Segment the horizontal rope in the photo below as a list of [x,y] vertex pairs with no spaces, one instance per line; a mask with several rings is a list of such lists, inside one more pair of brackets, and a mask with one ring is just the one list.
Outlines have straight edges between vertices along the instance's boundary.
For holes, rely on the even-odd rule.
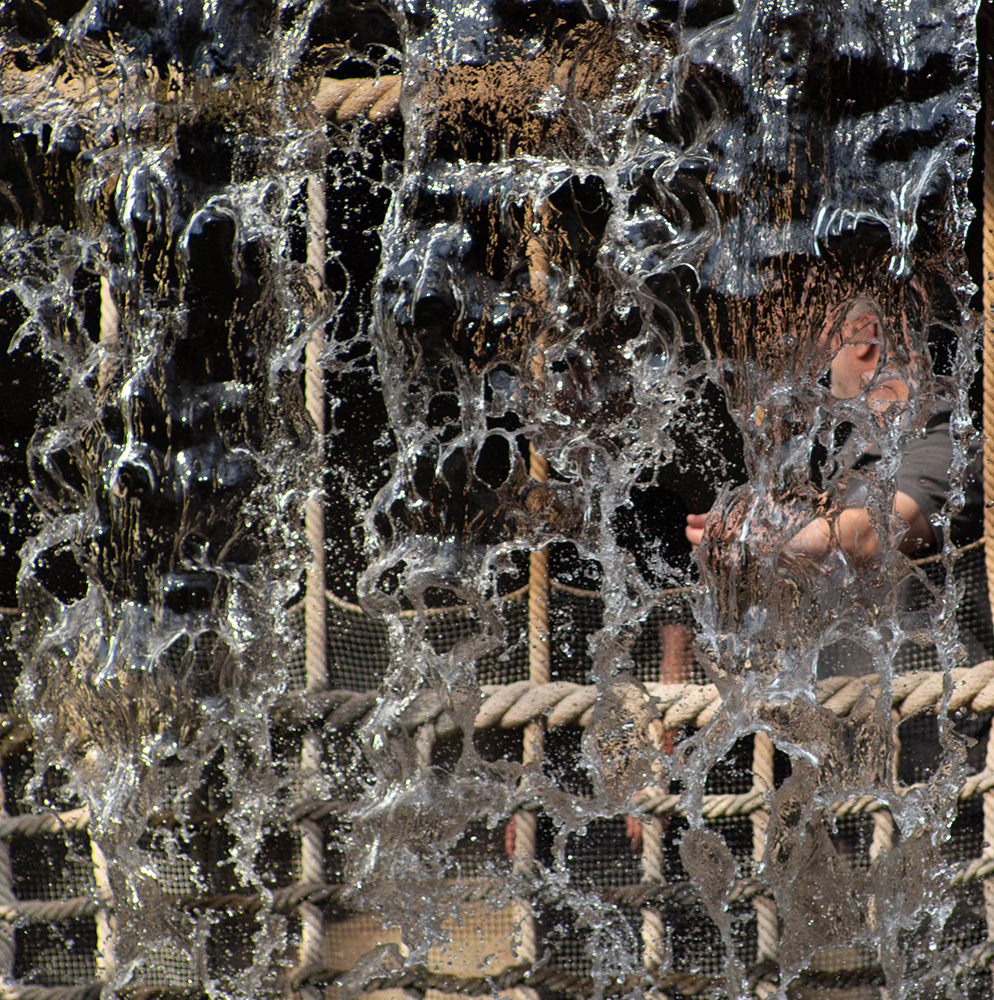
[[[492,977],[464,978],[437,974],[420,966],[397,971],[396,975],[375,977],[363,984],[364,990],[413,987],[476,996],[522,984],[588,995],[595,985],[589,977],[577,976],[552,968],[532,969],[515,965]],[[183,908],[252,913],[264,908],[271,912],[288,912],[304,899],[329,904],[341,899],[353,886],[298,883],[270,894],[271,905],[264,907],[262,893],[223,895],[183,899]],[[584,887],[585,892],[598,894],[604,902],[636,909],[648,905],[690,907],[701,905],[699,891],[689,882],[666,883],[659,881],[616,887]],[[95,914],[98,905],[90,899],[76,899],[56,902],[22,901],[15,907],[0,908],[0,919],[51,922]],[[714,985],[714,980],[698,976],[672,975],[652,978],[654,986],[675,989],[685,996],[694,996]],[[87,992],[95,986],[69,988],[74,992],[62,994],[59,987],[44,987],[51,993],[19,992],[19,986],[0,993],[0,998],[55,1000],[64,995],[69,1000],[100,995]],[[506,904],[506,886],[503,881],[482,879],[466,886],[462,897],[465,902],[487,900],[491,890]],[[726,900],[729,905],[745,903],[759,895],[768,894],[768,887],[754,878],[736,880]],[[994,943],[988,942],[963,952],[955,958],[955,968],[988,966],[994,954]],[[325,983],[349,970],[331,966],[298,969],[294,985]],[[983,878],[994,865],[994,858],[986,858],[984,869],[975,863],[960,870],[952,880],[953,885],[968,878]],[[879,974],[877,970],[841,970],[847,978]]]
[[[596,686],[559,681],[538,685],[522,680],[504,685],[480,685],[483,701],[473,725],[478,731],[495,727],[515,729],[545,717],[549,730],[570,725],[587,726],[600,693]],[[673,684],[645,683],[645,692],[655,700],[663,729],[705,726],[721,708],[721,698],[715,685],[694,683]],[[300,692],[284,700],[277,708],[277,716],[298,721],[323,715],[326,728],[338,728],[355,724],[374,708],[379,698],[378,692],[328,691],[313,695]],[[838,676],[818,681],[813,688],[817,702],[840,717],[869,714],[882,693],[878,674],[859,677]],[[944,674],[940,671],[918,671],[894,676],[892,684],[892,705],[897,722],[920,713],[938,711],[944,695]],[[969,668],[954,668],[951,672],[952,688],[947,711],[966,710],[981,713],[994,710],[994,661],[986,661]],[[454,734],[456,727],[447,715],[437,692],[425,691],[418,695],[399,719],[412,729],[432,720],[440,735]]]
[[374,78],[331,79],[327,78],[322,79],[313,101],[315,108],[322,114],[341,125],[363,117],[371,121],[383,120],[398,113],[401,90],[401,75],[382,75]]
[[[193,911],[205,910],[250,913],[260,912],[290,913],[301,903],[306,902],[339,908],[345,896],[355,888],[348,884],[298,882],[267,893],[251,892],[179,897],[177,903],[183,909]],[[620,886],[583,885],[583,891],[600,897],[602,903],[637,908],[651,904],[687,908],[700,905],[701,897],[698,888],[690,881],[647,880]],[[0,906],[0,920],[12,923],[51,923],[95,915],[102,907],[98,901],[83,896],[60,900],[20,900],[10,906]],[[506,904],[506,882],[499,877],[468,880],[461,886],[459,897],[463,903],[497,901],[501,905]],[[961,865],[948,881],[949,888],[988,877],[994,870],[994,851]],[[748,876],[735,880],[726,900],[727,904],[746,903],[758,896],[770,895],[770,887],[761,880]],[[444,880],[446,891],[451,892],[453,886],[450,880]]]
[[[50,812],[28,813],[11,816],[0,816],[0,840],[17,835],[57,834],[72,830],[86,830],[89,825],[89,808],[83,807],[62,812]],[[181,817],[169,810],[152,813],[148,819],[148,828],[165,827],[173,828],[180,827],[188,828],[215,825],[224,819],[227,810],[204,811]]]
[[61,986],[17,985],[12,984],[0,985],[0,1000],[99,1000],[104,990],[104,983],[96,982],[80,986],[65,985]]
[[[516,986],[542,987],[546,990],[590,996],[595,990],[595,982],[591,977],[578,975],[547,967],[513,966],[494,976],[482,977],[462,977],[435,973],[423,966],[412,966],[394,973],[373,977],[362,984],[362,990],[367,993],[375,990],[415,988],[420,992],[430,989],[445,993],[456,993],[467,996],[493,995]],[[713,989],[717,982],[714,978],[682,973],[651,977],[647,974],[627,977],[614,983],[609,995],[630,993],[633,988],[650,981],[659,988],[676,989],[682,996],[694,996]],[[292,984],[295,989],[306,983],[325,984],[351,971],[328,965],[300,969]]]
[[47,901],[41,900],[18,900],[14,905],[0,905],[0,920],[11,923],[53,923],[83,917],[93,916],[104,907],[96,900],[85,897],[71,897],[66,899]]
[[[430,989],[467,996],[491,995],[517,986],[542,987],[546,990],[582,996],[592,995],[596,985],[592,977],[576,975],[547,967],[537,968],[513,967],[493,977],[464,978],[436,974],[421,965],[386,975],[374,977],[361,984],[364,992],[385,989],[412,989],[420,993]],[[688,973],[651,974],[644,972],[612,981],[603,995],[610,996],[629,995],[649,983],[657,990],[666,990],[669,996],[696,997],[713,992],[721,982],[718,978]],[[864,966],[847,969],[803,972],[792,978],[793,986],[833,992],[882,985],[884,978],[880,966]],[[300,970],[292,985],[299,986],[305,982],[326,983],[351,971],[327,966]],[[748,980],[754,983],[751,995],[764,996],[755,990],[771,973],[767,962],[747,970]],[[982,966],[987,962],[973,962],[965,951],[957,969]]]
[[262,893],[231,893],[206,896],[189,896],[181,898],[180,904],[183,909],[194,911],[204,910],[254,913],[262,910],[279,913],[289,913],[302,902],[336,904],[352,887],[345,884],[331,884],[312,882],[300,882],[275,890],[268,895],[269,904]]
[[[573,724],[587,725],[598,696],[598,687],[562,681],[534,686],[527,680],[506,685],[481,687],[484,700],[475,720],[475,729],[518,728],[545,716],[549,730]],[[332,691],[294,695],[277,706],[277,717],[300,719],[325,713],[324,726],[334,729],[354,724],[372,710],[378,699],[378,692]],[[646,693],[655,699],[664,729],[704,725],[722,705],[714,684],[645,684]],[[872,708],[881,693],[877,675],[861,677],[834,677],[815,684],[816,701],[841,717]],[[918,672],[894,677],[892,704],[897,720],[939,708],[943,695],[943,675],[939,672]],[[953,669],[949,711],[987,712],[994,709],[994,660],[971,667]],[[0,838],[86,828],[88,820],[86,808],[59,813],[53,812],[0,817]],[[766,803],[760,790],[703,797],[703,816],[708,819],[748,815]],[[401,718],[411,729],[432,721],[444,736],[447,724],[454,730],[435,692],[422,692]],[[350,801],[309,799],[295,804],[288,817],[294,822],[307,818],[317,821],[349,810]],[[660,789],[648,789],[635,800],[635,805],[655,814],[681,812],[681,797]],[[886,808],[886,804],[866,795],[832,805],[835,815],[866,814]],[[994,773],[985,771],[967,778],[959,792],[962,800],[981,794],[994,787]],[[184,819],[165,814],[153,816],[153,825],[216,823],[222,818],[219,812]]]
[[[592,995],[596,985],[592,977],[576,975],[551,968],[511,967],[492,977],[460,977],[439,974],[419,965],[368,979],[360,985],[363,992],[385,989],[412,989],[420,993],[432,989],[441,992],[466,996],[492,995],[516,986],[543,987],[547,990],[582,996]],[[614,980],[605,993],[609,996],[629,995],[650,981],[656,989],[665,989],[669,995],[693,997],[712,992],[721,981],[717,978],[684,973],[653,975],[645,973]],[[793,987],[835,992],[884,985],[884,976],[880,965],[868,965],[825,971],[806,971],[792,977]],[[986,942],[951,955],[951,961],[942,965],[940,971],[952,971],[954,976],[969,970],[989,969],[994,953],[994,943]],[[298,970],[292,985],[298,988],[305,983],[325,984],[352,971],[328,965]],[[762,983],[773,985],[779,977],[768,961],[747,969],[747,980],[753,985],[749,995],[763,996],[755,990]]]
[[87,828],[89,821],[89,811],[86,807],[64,812],[48,812],[10,816],[0,816],[0,838],[7,838],[14,835],[34,835],[46,833],[59,833],[69,830],[81,830]]
[[[348,884],[296,883],[273,892],[268,906],[261,893],[232,893],[182,898],[180,902],[183,909],[254,913],[263,910],[267,912],[292,912],[293,908],[304,901],[340,909],[341,900],[355,887]],[[601,904],[637,908],[649,904],[685,908],[701,905],[700,891],[688,880],[672,882],[649,880],[622,886],[583,885],[583,892],[600,898]],[[499,878],[478,878],[460,883],[457,899],[462,903],[493,903],[499,910],[507,906],[506,881]],[[728,897],[729,904],[745,903],[760,895],[768,894],[768,886],[758,879],[747,877],[735,881]],[[454,887],[451,880],[440,880],[450,901]]]
[[[89,817],[87,808],[61,813],[39,813],[0,818],[0,839],[16,835],[50,834],[87,828]],[[703,795],[702,815],[706,820],[750,815],[754,811],[767,805],[766,794],[757,788],[745,792]],[[326,800],[311,798],[296,802],[287,815],[288,822],[297,823],[305,819],[317,822],[333,817],[345,816],[355,805],[355,801],[347,799]],[[633,805],[649,814],[684,813],[682,796],[659,789],[646,789],[633,798]],[[832,811],[838,817],[869,814],[888,808],[887,804],[869,794],[831,804]],[[994,772],[984,771],[967,778],[960,790],[960,799],[964,800],[982,794],[994,786]],[[224,820],[223,810],[190,817],[189,823],[215,824]],[[149,826],[180,825],[180,821],[164,814],[153,817]]]

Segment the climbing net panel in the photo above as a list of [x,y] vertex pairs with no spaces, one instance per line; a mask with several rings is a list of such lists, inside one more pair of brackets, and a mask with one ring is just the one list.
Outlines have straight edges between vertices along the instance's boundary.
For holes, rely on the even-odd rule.
[[[328,988],[385,946],[404,947],[403,929],[356,904],[349,858],[366,783],[374,777],[361,745],[364,724],[376,710],[390,658],[385,624],[332,594],[327,595],[328,686],[308,694],[300,641],[288,667],[291,684],[271,729],[275,765],[295,766],[305,734],[318,734],[325,792],[269,805],[255,863],[258,888],[245,892],[222,870],[232,835],[221,762],[206,771],[201,788],[178,795],[175,812],[156,815],[138,844],[154,873],[162,909],[154,915],[156,946],[135,978],[144,989],[185,995],[259,971],[259,937],[279,922],[283,945],[270,949],[264,965],[271,982]],[[594,820],[566,836],[563,855],[572,892],[592,897],[611,916],[609,945],[627,948],[670,995],[700,995],[721,980],[730,945],[763,994],[779,946],[775,904],[755,867],[763,852],[772,795],[791,769],[788,758],[761,736],[738,740],[708,777],[701,805],[707,828],[720,832],[736,859],[729,943],[681,863],[680,843],[689,828],[679,787],[647,787],[630,806],[641,828],[622,815]],[[10,712],[18,672],[8,646],[16,616],[6,615],[3,695],[8,712],[4,730],[3,903],[9,974],[4,996],[94,997],[115,972],[108,964],[116,904],[105,858],[88,836],[89,818],[64,771],[35,769],[30,732]],[[576,903],[539,891],[529,904],[544,959],[523,964],[518,950],[521,910],[506,894],[515,863],[505,825],[481,818],[467,823],[434,887],[451,911],[446,933],[417,966],[371,969],[365,989],[419,989],[464,995],[529,987],[582,994],[595,988],[597,953]],[[955,818],[940,853],[949,870],[952,912],[942,930],[942,952],[970,990],[984,989],[990,945],[983,903],[985,880],[994,868],[985,846],[984,803],[994,778],[984,760],[994,696],[994,659],[954,669],[948,686],[927,648],[915,644],[903,657],[892,684],[893,723],[898,736],[897,778],[908,794],[933,777],[940,744],[935,713],[944,697],[957,732],[971,743]],[[526,591],[511,592],[493,608],[507,630],[504,654],[485,654],[477,665],[482,700],[475,721],[477,750],[487,759],[520,759],[524,727],[545,720],[544,767],[562,792],[584,802],[594,791],[582,758],[582,740],[598,705],[598,689],[586,683],[588,653],[571,639],[595,633],[604,605],[598,592],[552,584],[550,591],[552,670],[546,685],[528,681]],[[632,641],[632,678],[651,698],[664,732],[673,734],[674,751],[720,711],[721,697],[692,656],[690,589],[666,593]],[[830,840],[851,871],[867,871],[898,839],[885,803],[867,794],[835,802]],[[416,742],[423,765],[444,770],[459,730],[432,690],[417,695],[401,720]],[[879,955],[859,943],[821,953],[804,975],[810,988],[870,988],[880,981]],[[882,692],[878,677],[837,674],[816,682],[816,701],[841,719],[864,719]],[[431,648],[444,652],[479,627],[469,608],[453,607],[402,616],[403,628],[422,629]],[[973,545],[952,562],[965,579],[964,624],[971,625],[971,589],[984,586],[981,548]],[[533,861],[541,871],[553,869],[554,824],[539,808]],[[311,965],[300,964],[296,943],[310,910],[320,915],[320,946]],[[657,680],[673,642],[680,641],[686,680]],[[318,842],[317,869],[302,850],[306,835]],[[304,636],[303,604],[290,611],[298,636]],[[942,564],[925,562],[920,569],[935,575]]]

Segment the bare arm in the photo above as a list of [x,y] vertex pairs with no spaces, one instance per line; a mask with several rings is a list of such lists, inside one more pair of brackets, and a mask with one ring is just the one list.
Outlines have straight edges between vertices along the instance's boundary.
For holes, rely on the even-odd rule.
[[[832,548],[838,545],[853,564],[866,565],[879,555],[883,548],[877,535],[871,526],[868,509],[854,506],[843,511],[837,521],[835,539],[829,521],[824,518],[816,518],[793,536],[784,548],[786,554],[819,560],[827,556]],[[899,490],[895,496],[893,512],[901,520],[891,527],[895,537],[900,529],[905,531],[898,544],[901,551],[910,556],[917,556],[925,549],[935,544],[935,536],[931,525],[914,500]],[[687,517],[686,537],[695,548],[702,540],[707,514],[692,514]]]
[[[830,523],[824,518],[817,518],[796,534],[785,547],[785,552],[792,555],[801,555],[816,559],[824,558],[836,544],[854,565],[867,565],[881,554],[883,547],[877,534],[872,528],[868,509],[854,506],[840,513],[836,526],[836,536],[833,540]],[[898,544],[900,551],[910,556],[916,556],[935,543],[935,536],[930,523],[913,499],[899,490],[895,496],[893,512],[899,520],[891,525],[892,539],[903,531]]]

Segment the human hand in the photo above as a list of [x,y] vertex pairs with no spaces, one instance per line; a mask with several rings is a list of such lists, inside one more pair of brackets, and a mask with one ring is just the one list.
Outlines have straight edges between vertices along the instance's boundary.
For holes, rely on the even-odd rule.
[[789,562],[800,560],[823,561],[835,545],[831,525],[825,517],[817,517],[795,533],[784,546],[781,553],[781,559],[785,559]]
[[685,530],[685,534],[692,547],[695,548],[701,543],[703,535],[705,523],[708,516],[707,512],[702,514],[688,514],[686,519],[687,523]]

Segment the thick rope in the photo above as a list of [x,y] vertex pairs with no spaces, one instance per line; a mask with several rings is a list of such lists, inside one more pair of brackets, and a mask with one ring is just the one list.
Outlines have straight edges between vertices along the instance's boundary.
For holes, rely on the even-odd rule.
[[869,852],[869,857],[872,861],[887,853],[893,848],[894,836],[894,823],[893,818],[889,810],[881,804],[881,808],[872,811],[873,830]]
[[[528,607],[529,687],[549,684],[551,655],[548,623],[549,601],[548,550],[543,547],[530,553]],[[531,876],[536,852],[537,814],[534,809],[517,810],[513,818],[514,834],[513,869],[515,874],[527,879]],[[513,949],[519,961],[532,966],[538,959],[538,933],[534,914],[529,899],[517,898],[514,902],[514,921],[518,931]],[[524,722],[522,740],[522,763],[525,768],[541,767],[545,728],[545,719],[539,715]],[[530,477],[538,482],[548,481],[548,463],[530,444]]]
[[326,78],[321,80],[313,102],[318,111],[339,125],[345,125],[363,116],[373,122],[383,120],[399,113],[402,78],[398,75],[384,75],[377,78],[365,78],[338,80]]
[[[772,741],[765,733],[758,732],[754,735],[752,779],[751,791],[760,804],[755,807],[751,814],[753,841],[753,861],[756,866],[761,865],[765,857],[766,839],[770,818],[768,802],[774,790],[774,749]],[[757,961],[776,961],[779,953],[779,926],[775,901],[767,895],[757,897],[753,903],[757,918]]]
[[101,392],[105,392],[119,369],[121,362],[119,350],[119,312],[107,277],[100,277],[100,325],[99,340],[102,353],[98,376],[98,387]]
[[[595,686],[556,681],[533,688],[528,680],[505,685],[482,685],[484,700],[475,722],[476,729],[517,728],[544,716],[550,728],[587,723],[598,694]],[[687,725],[700,727],[717,712],[722,703],[713,684],[646,684],[646,689],[657,701],[666,729]],[[296,697],[288,702],[291,716],[307,719],[332,706],[337,706],[325,722],[327,728],[352,725],[363,718],[375,706],[378,692],[316,691],[314,704]],[[949,712],[964,710],[978,713],[994,711],[994,660],[954,670]],[[893,702],[898,722],[918,713],[937,710],[942,700],[942,673],[923,671],[894,677]],[[879,693],[876,678],[872,677],[833,677],[815,684],[817,702],[844,716],[866,704],[873,704]],[[89,816],[84,808],[61,812],[30,813],[18,816],[0,816],[0,840],[18,834],[31,835],[86,829]],[[746,793],[704,796],[705,818],[747,814],[763,806],[763,794],[755,787]],[[347,811],[353,803],[305,797],[290,812],[291,820],[318,820]],[[644,808],[659,813],[679,811],[681,797],[650,788],[639,797]],[[966,799],[994,790],[994,766],[964,780],[959,797]],[[871,796],[859,796],[835,806],[836,816],[869,813],[886,808]],[[415,701],[426,706],[419,726],[442,716],[435,695]],[[201,819],[215,821],[220,817],[212,812]]]
[[[544,717],[548,730],[571,725],[587,726],[598,696],[597,687],[558,680],[534,687],[530,681],[519,681],[506,685],[480,685],[484,700],[474,723],[477,731],[496,727],[514,729]],[[656,700],[664,730],[688,726],[702,728],[719,712],[722,702],[714,684],[656,684],[646,683],[647,692]],[[324,722],[326,730],[357,724],[377,704],[378,692],[319,692],[313,701],[297,694],[283,702],[280,710],[289,718],[303,718],[321,714],[331,705],[337,706]],[[840,717],[861,718],[873,711],[881,690],[876,674],[859,677],[837,676],[816,682],[814,691],[817,702]],[[897,722],[921,713],[938,711],[942,701],[943,674],[939,671],[918,671],[893,678],[892,701]],[[985,661],[973,667],[952,669],[953,690],[948,707],[949,714],[962,709],[978,713],[994,711],[994,661]],[[404,716],[415,726],[434,718],[440,736],[455,734],[454,723],[446,723],[440,702],[431,691],[418,697]]]
[[[528,680],[504,685],[480,685],[484,699],[475,721],[477,731],[498,726],[510,730],[544,717],[549,729],[572,725],[587,725],[597,698],[597,687],[559,681],[533,687]],[[293,695],[277,705],[277,713],[289,722],[324,718],[325,731],[349,727],[361,722],[377,703],[378,692],[320,691]],[[647,692],[656,699],[665,730],[686,726],[701,728],[720,710],[721,700],[714,684],[656,684],[646,683]],[[817,682],[814,691],[817,702],[840,716],[851,716],[872,710],[880,690],[875,674],[862,677],[834,677]],[[939,709],[942,697],[943,673],[921,671],[894,677],[892,689],[896,721]],[[961,710],[979,713],[994,711],[994,661],[986,661],[969,668],[952,669],[953,690],[948,708],[950,713]],[[82,810],[59,814],[45,813],[0,818],[0,837],[21,833],[59,832],[62,828],[86,828],[86,818]],[[417,719],[417,726],[434,720],[440,736],[454,734],[454,724],[446,721],[437,697],[430,691],[417,698],[405,718]],[[990,773],[984,772],[966,779],[964,798],[981,793],[992,787]]]
[[[984,130],[983,261],[984,278],[983,369],[984,403],[983,410],[984,432],[984,485],[985,501],[984,523],[985,557],[990,608],[994,611],[994,321],[994,213],[994,132],[989,123],[994,103],[994,81],[989,63],[994,44],[994,26],[989,16],[985,19],[988,60],[985,73],[983,106],[989,122]],[[984,793],[984,853],[988,855],[994,844],[994,793]],[[988,941],[994,940],[994,884],[988,879],[984,884],[985,910]],[[989,736],[985,770],[990,772],[994,763],[992,752],[993,739]]]
[[[307,268],[315,295],[316,304],[314,329],[305,349],[305,403],[316,433],[319,476],[323,481],[325,434],[325,397],[322,359],[325,346],[324,325],[321,321],[326,251],[325,177],[313,174],[307,181],[308,215]],[[305,513],[305,529],[311,550],[311,563],[308,570],[305,600],[305,654],[306,692],[317,693],[327,688],[327,603],[325,597],[325,531],[323,498],[320,491],[308,498]],[[307,885],[324,881],[324,841],[321,829],[314,820],[302,820],[299,826],[301,861],[301,881]],[[323,953],[324,923],[321,909],[309,901],[300,901],[301,923],[298,962],[301,967],[308,967],[320,961]],[[306,780],[320,772],[323,748],[321,733],[310,731],[302,739],[301,767]],[[305,1000],[318,1000],[315,994]]]
[[[667,940],[665,920],[656,908],[646,907],[641,910],[643,950],[643,964],[650,975],[656,972],[665,964],[667,952]],[[642,848],[642,882],[653,884],[661,884],[663,880],[662,859],[663,831],[662,825],[663,819],[659,816],[645,816],[641,822]]]
[[87,828],[89,821],[89,811],[86,807],[59,813],[51,812],[13,816],[0,815],[0,838],[8,838],[14,834],[30,836],[47,833],[60,833],[67,830],[79,830]]
[[115,901],[106,858],[98,842],[90,836],[90,845],[93,873],[97,899],[99,905],[95,916],[96,940],[95,965],[98,976],[105,982],[113,982],[116,975],[116,918],[114,912]]
[[[8,924],[2,924],[0,928],[0,987],[9,984],[13,978],[15,955],[15,938],[14,929]],[[0,839],[0,907],[15,907],[17,902],[13,890],[13,877],[9,843]],[[5,779],[0,773],[0,818],[9,819],[5,804]]]
[[[327,685],[326,647],[327,637],[327,603],[325,599],[325,532],[323,503],[319,492],[308,499],[305,515],[305,528],[311,551],[311,561],[308,571],[305,605],[306,648],[305,653],[306,691],[311,692],[322,691]],[[305,350],[305,399],[307,410],[315,431],[319,475],[323,477],[325,418],[324,371],[322,365],[322,356],[325,348],[323,323],[317,320]],[[307,268],[317,301],[321,302],[324,286],[326,212],[323,177],[311,176],[307,182],[308,216]],[[323,310],[315,308],[316,320]]]
[[51,923],[83,917],[93,917],[100,911],[99,901],[85,897],[71,897],[65,899],[49,901],[43,900],[17,900],[11,905],[0,905],[0,921],[23,923]]

